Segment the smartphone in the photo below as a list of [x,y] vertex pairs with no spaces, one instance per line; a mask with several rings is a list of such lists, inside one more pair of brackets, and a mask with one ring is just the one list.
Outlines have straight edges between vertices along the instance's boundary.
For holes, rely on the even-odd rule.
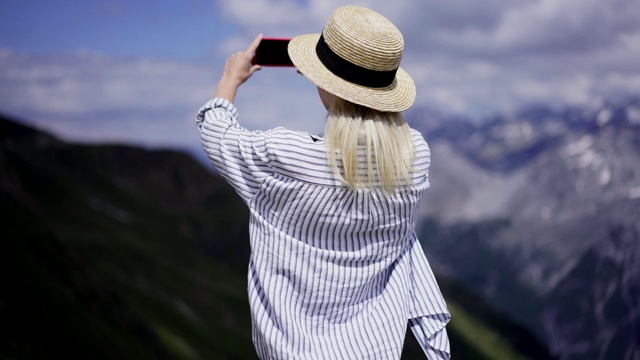
[[294,67],[294,66],[288,54],[288,46],[290,39],[282,38],[263,38],[257,48],[251,63],[266,66]]

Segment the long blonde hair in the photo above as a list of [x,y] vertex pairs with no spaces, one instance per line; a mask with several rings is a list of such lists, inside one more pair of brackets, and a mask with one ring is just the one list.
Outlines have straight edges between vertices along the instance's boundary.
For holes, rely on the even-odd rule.
[[329,163],[335,175],[347,184],[351,189],[372,189],[382,187],[389,193],[399,186],[410,183],[415,155],[415,150],[410,129],[401,113],[395,112],[382,112],[358,105],[334,96],[329,107],[325,131],[325,140]]

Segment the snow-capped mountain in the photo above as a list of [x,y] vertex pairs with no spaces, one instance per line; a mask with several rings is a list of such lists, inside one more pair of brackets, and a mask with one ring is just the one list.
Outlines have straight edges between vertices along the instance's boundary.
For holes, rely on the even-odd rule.
[[[540,106],[527,109],[512,116],[498,116],[479,122],[425,116],[426,112],[415,111],[409,118],[410,123],[424,133],[432,148],[431,188],[422,206],[424,222],[422,240],[435,267],[465,282],[493,303],[527,325],[543,339],[560,358],[610,358],[613,340],[624,356],[640,357],[640,291],[640,271],[640,258],[636,255],[640,231],[640,98],[621,103],[604,105],[598,109],[577,108],[554,110]],[[582,271],[586,264],[607,264],[612,252],[601,250],[616,248],[612,243],[616,229],[621,229],[630,243],[625,254],[633,259],[621,266],[613,266],[604,278],[594,272]],[[610,306],[605,301],[619,298],[629,299],[625,306],[615,305],[625,316],[618,316],[600,330],[591,332],[571,331],[577,319],[595,318],[604,321],[595,308]],[[564,317],[557,313],[569,305],[568,296],[586,294],[602,291],[603,286],[612,294],[584,303],[578,316]],[[606,283],[612,279],[626,279],[613,285]],[[567,286],[577,287],[568,293]]]

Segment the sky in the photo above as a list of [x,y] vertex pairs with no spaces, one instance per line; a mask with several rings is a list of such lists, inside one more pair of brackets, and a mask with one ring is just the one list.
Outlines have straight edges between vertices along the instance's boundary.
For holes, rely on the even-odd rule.
[[[478,119],[497,113],[511,113],[531,104],[596,107],[604,103],[640,94],[640,0],[376,0],[347,2],[334,0],[175,0],[134,1],[0,0],[0,112],[73,141],[134,143],[142,146],[192,148],[200,145],[193,119],[198,109],[211,97],[227,56],[246,47],[258,33],[279,38],[321,32],[332,11],[341,5],[356,4],[371,8],[389,18],[404,34],[405,50],[401,66],[414,78],[419,92],[414,108]],[[323,132],[325,110],[318,99],[315,86],[292,69],[264,68],[242,86],[236,99],[242,125],[254,131],[279,126],[317,133]]]

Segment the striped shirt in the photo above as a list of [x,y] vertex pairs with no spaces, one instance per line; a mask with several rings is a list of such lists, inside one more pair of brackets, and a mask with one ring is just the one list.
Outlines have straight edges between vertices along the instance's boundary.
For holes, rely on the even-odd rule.
[[225,99],[217,98],[206,103],[199,112],[196,120],[204,149],[216,168],[234,188],[250,209],[250,231],[251,253],[248,278],[248,289],[252,321],[253,342],[260,359],[396,359],[400,357],[408,323],[428,359],[449,359],[450,353],[446,328],[450,315],[414,229],[420,201],[429,184],[430,149],[420,133],[412,129],[417,158],[411,184],[390,194],[380,190],[351,190],[334,175],[328,164],[323,137],[281,128],[264,131],[248,131],[239,125],[237,109]]

